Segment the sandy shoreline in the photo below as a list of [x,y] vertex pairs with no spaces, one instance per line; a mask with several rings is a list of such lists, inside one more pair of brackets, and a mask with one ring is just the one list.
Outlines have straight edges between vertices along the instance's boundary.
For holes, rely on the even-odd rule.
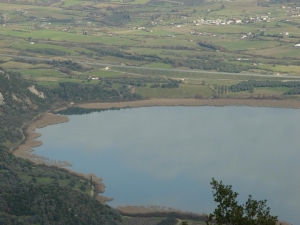
[[52,125],[60,123],[68,122],[69,120],[67,116],[55,115],[51,113],[46,113],[46,114],[28,124],[25,128],[26,130],[24,136],[25,134],[25,140],[19,145],[17,147],[13,152],[15,156],[27,159],[37,164],[55,165],[58,166],[68,166],[68,162],[51,162],[46,159],[45,158],[32,153],[34,147],[38,147],[38,146],[42,145],[42,141],[36,140],[36,138],[40,137],[41,134],[34,131],[38,128],[42,128],[48,126],[48,125]]
[[162,106],[245,106],[262,107],[285,108],[300,108],[300,101],[286,100],[281,100],[259,99],[151,99],[149,100],[144,100],[125,102],[115,102],[93,103],[85,103],[75,105],[81,108],[92,109],[108,109],[112,108],[139,107]]
[[48,166],[53,166],[66,169],[69,173],[74,175],[83,179],[89,179],[92,175],[93,183],[93,191],[92,195],[101,202],[104,203],[113,199],[103,196],[98,196],[99,193],[103,193],[105,189],[105,185],[102,181],[102,178],[98,177],[94,174],[85,174],[74,171],[66,168],[73,165],[66,161],[62,161],[50,160],[42,156],[36,155],[38,154],[33,153],[35,147],[37,147],[43,144],[42,141],[36,139],[42,135],[34,130],[38,128],[42,128],[51,125],[68,122],[69,118],[66,116],[60,115],[56,115],[52,113],[47,113],[42,116],[36,119],[30,123],[25,127],[25,137],[24,141],[20,144],[13,150],[13,154],[18,157],[26,159],[36,164],[44,164]]

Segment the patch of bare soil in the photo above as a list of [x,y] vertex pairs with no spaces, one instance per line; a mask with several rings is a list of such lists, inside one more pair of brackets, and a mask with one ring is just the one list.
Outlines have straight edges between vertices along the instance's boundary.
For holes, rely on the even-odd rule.
[[117,207],[118,210],[123,213],[132,214],[130,213],[135,214],[140,213],[138,214],[148,213],[165,212],[182,212],[182,211],[172,208],[168,207],[152,206],[133,206],[129,205],[127,206],[121,206]]
[[284,221],[277,221],[276,225],[291,225],[291,224]]
[[206,215],[189,212],[184,212],[177,209],[172,208],[168,207],[152,206],[120,206],[116,208],[120,213],[120,214],[124,216],[137,217],[167,217],[171,215],[178,219],[185,220],[189,219],[190,220],[201,221],[205,221],[206,219]]
[[163,218],[160,219],[158,218],[153,217],[153,218],[134,217],[125,217],[127,218],[123,220],[122,224],[127,225],[157,225],[157,223],[161,221]]
[[104,109],[115,108],[136,107],[159,106],[245,106],[262,107],[285,108],[300,108],[300,102],[291,100],[282,100],[260,99],[151,99],[149,100],[145,100],[125,102],[119,102],[89,103],[79,104],[76,106],[83,108],[99,108]]

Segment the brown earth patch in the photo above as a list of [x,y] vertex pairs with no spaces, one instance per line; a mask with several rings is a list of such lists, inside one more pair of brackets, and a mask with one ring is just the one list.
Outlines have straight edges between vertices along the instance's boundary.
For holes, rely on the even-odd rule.
[[144,100],[125,102],[116,102],[94,103],[89,103],[79,104],[76,106],[83,108],[99,108],[104,109],[115,108],[136,107],[159,106],[244,106],[263,107],[286,108],[300,108],[300,102],[293,100],[282,100],[260,99],[152,99],[148,100]]
[[170,207],[150,206],[120,206],[115,209],[120,212],[120,214],[124,216],[139,217],[164,217],[173,216],[178,219],[185,220],[189,219],[190,220],[201,221],[205,221],[206,219],[206,215],[204,214],[200,214],[189,212],[184,212]]

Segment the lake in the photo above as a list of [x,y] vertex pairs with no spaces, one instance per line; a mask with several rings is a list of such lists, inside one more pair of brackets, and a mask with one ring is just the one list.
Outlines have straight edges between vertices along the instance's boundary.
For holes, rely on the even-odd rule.
[[257,200],[268,199],[267,205],[271,207],[271,215],[278,215],[280,220],[286,220],[294,224],[299,224],[300,194],[300,109],[240,107],[203,107],[153,107],[126,109],[99,112],[83,115],[75,115],[69,116],[70,122],[51,126],[36,130],[43,135],[38,139],[43,141],[43,145],[35,149],[35,153],[56,160],[65,160],[71,162],[73,170],[85,173],[94,173],[98,176],[103,178],[106,188],[104,195],[115,199],[108,204],[112,206],[137,205],[156,205],[176,208],[186,211],[211,213],[216,205],[213,200],[210,182],[212,177],[227,184],[233,185],[233,190],[240,194],[239,201],[244,202],[250,193]]

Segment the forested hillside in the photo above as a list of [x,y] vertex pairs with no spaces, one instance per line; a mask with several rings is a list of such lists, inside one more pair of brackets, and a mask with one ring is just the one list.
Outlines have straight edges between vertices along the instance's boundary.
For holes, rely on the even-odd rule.
[[74,177],[66,172],[47,167],[35,166],[28,161],[14,156],[10,153],[5,148],[0,146],[0,224],[22,224],[26,225],[37,224],[102,224],[118,224],[120,217],[117,212],[109,207],[102,204],[88,195],[80,191],[76,190],[71,186],[72,182],[80,182],[79,178]]
[[2,96],[0,103],[0,143],[9,142],[13,143],[23,138],[19,129],[25,121],[29,121],[36,115],[40,112],[49,109],[52,102],[51,98],[43,97],[45,98],[40,97],[32,92],[29,89],[33,84],[26,80],[22,79],[19,74],[9,73],[2,72],[4,73],[0,73],[0,96]]
[[1,72],[0,75],[0,143],[9,146],[22,138],[21,129],[22,125],[31,120],[40,113],[47,111],[56,105],[68,101],[75,101],[75,102],[96,100],[101,101],[127,100],[138,99],[141,97],[136,94],[131,94],[126,85],[120,86],[117,89],[107,85],[103,85],[100,83],[96,85],[75,83],[60,83],[58,87],[52,88],[36,85],[31,81],[23,79],[20,74],[12,72]]
[[33,119],[37,116],[58,105],[67,101],[77,101],[98,100],[102,101],[132,99],[139,98],[139,96],[131,93],[126,87],[121,86],[115,89],[109,86],[86,84],[62,83],[58,86],[54,88],[48,88],[44,86],[39,86],[28,80],[23,79],[18,73],[0,71],[0,224],[83,224],[117,224],[121,220],[119,214],[113,209],[102,204],[90,196],[92,182],[83,179],[71,174],[64,170],[53,167],[52,168],[42,165],[37,166],[26,160],[14,156],[6,146],[12,146],[16,143],[21,140],[23,136],[21,130],[22,126]]

